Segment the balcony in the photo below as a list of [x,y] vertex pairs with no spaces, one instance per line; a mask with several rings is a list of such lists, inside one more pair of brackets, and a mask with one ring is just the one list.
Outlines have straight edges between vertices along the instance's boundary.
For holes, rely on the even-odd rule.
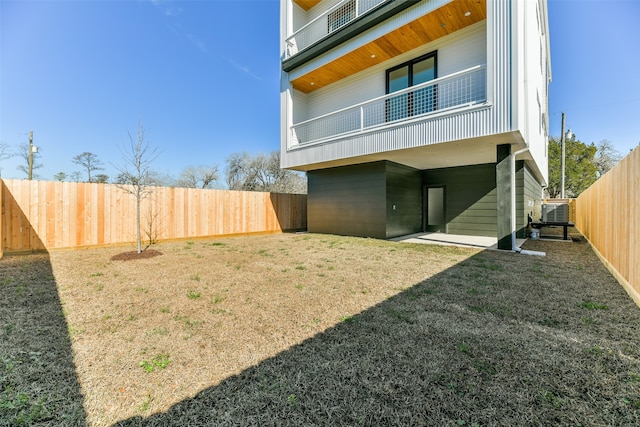
[[378,6],[383,3],[389,2],[391,0],[343,0],[327,11],[302,27],[286,40],[286,45],[285,60],[336,32],[351,22],[371,11]]
[[299,123],[292,126],[289,148],[322,142],[383,128],[396,126],[409,121],[418,120],[427,120],[432,116],[444,114],[486,102],[486,66],[479,65],[434,80],[383,96]]

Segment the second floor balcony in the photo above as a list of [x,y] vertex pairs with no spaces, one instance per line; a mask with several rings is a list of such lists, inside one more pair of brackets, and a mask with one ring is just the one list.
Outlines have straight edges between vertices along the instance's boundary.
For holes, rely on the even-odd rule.
[[290,128],[289,148],[330,141],[339,138],[399,125],[412,120],[427,120],[436,115],[454,113],[458,110],[485,102],[487,98],[486,93],[486,66],[479,65],[373,99],[295,124]]
[[388,3],[392,0],[343,0],[303,26],[286,39],[286,43],[285,60],[336,32],[350,23],[363,16],[384,3]]

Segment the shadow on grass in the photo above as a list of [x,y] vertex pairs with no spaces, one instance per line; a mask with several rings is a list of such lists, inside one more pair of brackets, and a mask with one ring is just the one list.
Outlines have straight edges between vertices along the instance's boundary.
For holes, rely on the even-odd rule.
[[47,254],[5,257],[0,262],[0,425],[18,426],[23,425],[81,426],[86,424],[86,417],[83,407],[83,400],[74,362],[69,334],[48,255]]
[[[585,242],[574,242],[569,264],[554,257],[555,252],[568,250],[565,243],[536,242],[529,249],[547,251],[548,258],[485,251],[353,317],[343,319],[341,323],[170,408],[167,412],[120,421],[116,426],[197,425],[413,425],[640,425],[640,331],[640,311],[602,266]],[[607,309],[589,310],[606,304]],[[591,306],[584,301],[603,303]]]

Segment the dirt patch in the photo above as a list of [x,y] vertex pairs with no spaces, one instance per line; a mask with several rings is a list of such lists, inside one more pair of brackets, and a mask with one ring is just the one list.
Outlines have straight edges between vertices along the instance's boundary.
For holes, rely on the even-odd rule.
[[136,251],[129,251],[120,253],[111,257],[111,261],[126,261],[143,259],[147,259],[162,255],[162,253],[156,250],[152,249],[145,249],[139,253]]
[[[40,401],[54,424],[136,425],[637,425],[640,420],[640,311],[600,263],[585,242],[528,241],[524,248],[548,252],[545,258],[498,252],[321,235],[278,235],[162,244],[155,247],[164,255],[125,263],[111,261],[118,249],[57,252],[42,260],[51,266],[33,272],[29,267],[38,257],[0,259],[1,318],[13,325],[0,339],[0,358],[21,361],[20,368],[1,372],[14,389],[13,403],[22,391],[35,406]],[[42,325],[19,316],[46,310],[65,327],[51,332],[62,337],[64,373],[38,379],[27,372],[29,344],[42,334]],[[59,296],[59,305],[42,308],[22,305],[26,291]],[[67,399],[61,378],[76,377],[75,397]],[[43,371],[57,362],[54,357],[40,362]],[[80,389],[83,412],[76,414]],[[32,283],[48,283],[44,291]],[[17,418],[16,410],[1,415]]]

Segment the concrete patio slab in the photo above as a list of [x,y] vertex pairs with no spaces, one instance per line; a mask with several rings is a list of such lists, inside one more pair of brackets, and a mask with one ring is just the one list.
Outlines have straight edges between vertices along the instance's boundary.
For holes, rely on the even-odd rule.
[[[497,237],[472,236],[466,235],[447,234],[438,232],[422,232],[390,239],[391,241],[411,243],[450,245],[465,247],[469,247],[489,249],[493,249],[497,250]],[[519,248],[527,239],[516,239],[516,244]]]

